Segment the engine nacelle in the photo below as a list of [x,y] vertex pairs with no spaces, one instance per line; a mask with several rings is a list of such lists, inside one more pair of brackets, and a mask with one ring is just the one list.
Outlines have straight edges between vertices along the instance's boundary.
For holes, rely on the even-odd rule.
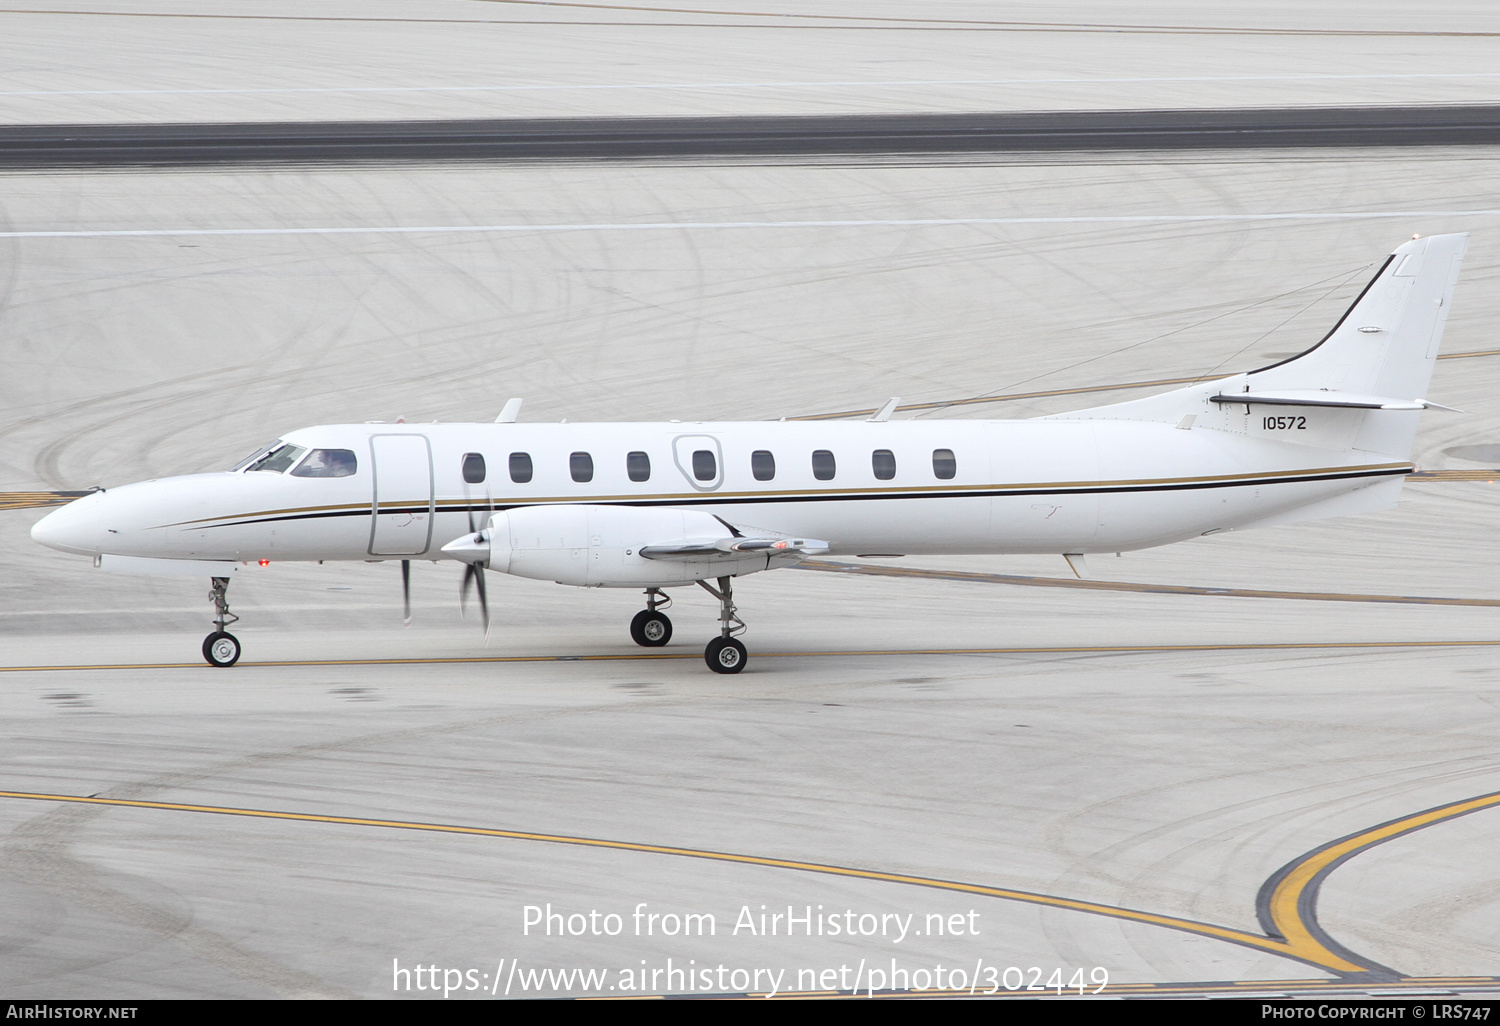
[[[733,537],[724,523],[708,513],[692,510],[595,505],[557,505],[519,508],[494,514],[483,532],[490,552],[484,563],[489,569],[523,577],[578,586],[607,587],[665,587],[725,576],[741,575],[797,562],[802,555],[712,550],[712,546]],[[696,544],[712,551],[678,556],[646,558],[639,553],[648,546],[690,546]]]

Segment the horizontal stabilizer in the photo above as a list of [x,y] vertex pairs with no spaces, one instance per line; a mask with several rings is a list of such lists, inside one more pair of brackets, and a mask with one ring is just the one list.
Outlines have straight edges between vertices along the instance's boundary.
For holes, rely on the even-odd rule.
[[1234,393],[1221,393],[1210,397],[1210,402],[1219,403],[1327,407],[1359,409],[1422,410],[1427,404],[1419,400],[1409,400],[1322,389],[1290,389],[1286,390]]

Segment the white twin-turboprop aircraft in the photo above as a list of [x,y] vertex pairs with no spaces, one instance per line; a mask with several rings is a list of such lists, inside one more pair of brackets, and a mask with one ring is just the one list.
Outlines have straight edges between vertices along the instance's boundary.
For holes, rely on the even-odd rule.
[[36,541],[113,569],[210,576],[216,628],[202,647],[211,665],[231,666],[241,655],[226,597],[230,574],[249,561],[401,560],[407,585],[410,559],[450,559],[466,563],[462,591],[475,584],[488,621],[483,569],[584,587],[644,588],[647,606],[630,625],[638,645],[664,646],[673,634],[662,589],[698,584],[719,599],[721,630],[706,648],[706,662],[716,673],[738,673],[747,662],[731,586],[734,577],[790,565],[813,555],[1057,553],[1070,557],[1150,547],[1215,532],[1386,509],[1397,501],[1410,460],[1426,393],[1465,246],[1464,234],[1415,239],[1397,248],[1328,336],[1304,353],[1274,365],[1130,402],[1030,420],[890,422],[895,399],[868,421],[556,424],[516,424],[519,400],[510,401],[495,424],[348,424],[295,430],[228,471],[148,481],[96,492],[51,513],[32,528]]

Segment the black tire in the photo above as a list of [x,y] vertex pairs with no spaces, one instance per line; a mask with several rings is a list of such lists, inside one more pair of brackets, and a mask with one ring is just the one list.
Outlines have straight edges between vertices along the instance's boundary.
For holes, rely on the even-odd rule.
[[710,669],[719,674],[738,674],[744,667],[748,658],[745,646],[735,638],[719,637],[710,642],[705,651],[705,659]]
[[202,649],[203,655],[209,664],[218,667],[229,667],[237,662],[241,654],[241,647],[237,638],[227,632],[219,631],[206,636]]
[[670,640],[673,628],[670,620],[664,613],[643,610],[636,614],[630,625],[630,634],[635,643],[644,647],[664,647]]

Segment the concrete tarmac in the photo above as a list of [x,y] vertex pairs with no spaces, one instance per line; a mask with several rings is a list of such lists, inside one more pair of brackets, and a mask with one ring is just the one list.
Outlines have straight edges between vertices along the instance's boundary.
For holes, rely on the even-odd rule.
[[[415,565],[413,626],[403,629],[395,564],[252,567],[230,587],[246,657],[228,672],[199,663],[207,581],[107,574],[29,541],[40,507],[0,510],[0,793],[0,994],[17,998],[364,996],[601,994],[997,988],[1110,980],[1111,993],[1398,993],[1492,989],[1500,968],[1495,608],[1041,587],[947,577],[782,570],[737,585],[751,656],[744,674],[719,678],[702,665],[716,607],[697,590],[676,592],[674,643],[658,653],[634,647],[624,628],[640,597],[491,576],[492,634],[458,616],[456,565]],[[490,420],[512,394],[532,420],[753,419],[1128,381],[1252,367],[1317,341],[1391,248],[1413,233],[1472,233],[1443,351],[1491,351],[1499,251],[1491,149],[1371,150],[989,160],[694,161],[492,167],[8,174],[0,207],[0,493],[76,489],[227,466],[284,430],[326,421]],[[1416,480],[1388,513],[1221,536],[1091,563],[1101,581],[1221,589],[1500,599],[1491,568],[1500,483]],[[1425,413],[1415,460],[1426,470],[1478,470],[1500,435],[1500,356],[1441,361],[1430,396],[1467,414]],[[1060,557],[872,560],[896,568],[1064,578]],[[1028,417],[1114,397],[1031,397],[998,409]],[[922,416],[997,416],[979,404]]]
[[1126,5],[1104,1],[995,5],[984,0],[929,0],[916,9],[901,0],[781,0],[638,4],[431,0],[417,7],[394,0],[345,0],[194,3],[183,0],[56,0],[43,9],[0,10],[10,61],[0,89],[0,122],[14,124],[320,121],[527,117],[630,117],[1209,108],[1492,103],[1499,74],[1493,64],[1500,13],[1480,0],[1431,5],[1330,0],[1293,5],[1208,7],[1184,0]]

